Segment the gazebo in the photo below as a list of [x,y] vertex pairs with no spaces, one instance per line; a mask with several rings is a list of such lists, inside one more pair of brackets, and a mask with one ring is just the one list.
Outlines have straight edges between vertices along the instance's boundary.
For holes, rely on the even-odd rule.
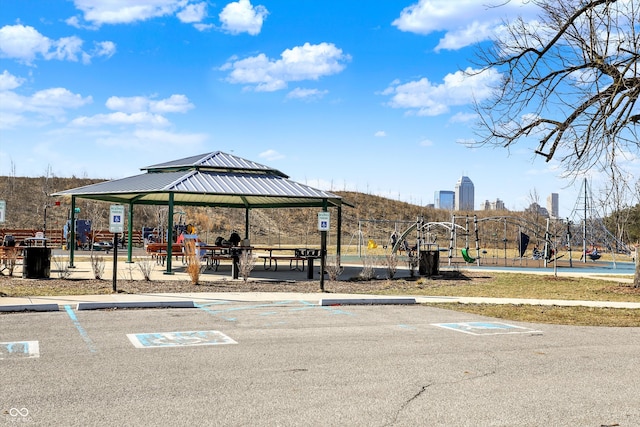
[[[128,206],[128,262],[131,262],[132,254],[131,240],[135,205],[168,205],[168,242],[173,241],[173,206],[201,206],[238,208],[245,209],[245,238],[249,238],[249,210],[254,209],[319,207],[325,212],[330,207],[337,207],[337,254],[340,255],[341,235],[341,209],[344,202],[340,196],[292,181],[288,176],[276,169],[219,151],[184,158],[141,168],[145,173],[120,179],[108,181],[58,192],[51,196],[71,196],[71,223],[75,225],[75,210],[77,198],[111,202]],[[166,274],[172,274],[171,245],[167,246]],[[321,232],[322,259],[321,264],[323,269],[326,252],[326,232]],[[75,245],[70,245],[70,266],[73,267]],[[71,227],[71,242],[75,241],[75,227]]]

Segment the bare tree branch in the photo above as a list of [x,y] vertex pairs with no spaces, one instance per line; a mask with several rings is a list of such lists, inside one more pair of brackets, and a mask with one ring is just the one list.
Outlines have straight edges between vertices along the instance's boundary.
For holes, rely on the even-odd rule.
[[607,171],[607,160],[615,152],[639,152],[640,148],[638,135],[640,119],[638,100],[640,93],[640,3],[636,0],[625,1],[611,0],[532,0],[541,10],[538,23],[527,23],[521,19],[505,24],[506,33],[496,40],[490,49],[479,48],[478,60],[481,70],[496,69],[502,73],[502,80],[493,90],[493,97],[474,104],[479,117],[477,129],[479,137],[478,145],[490,144],[508,148],[517,143],[538,143],[533,152],[544,157],[547,162],[553,159],[561,161],[567,172],[576,175],[594,167]]

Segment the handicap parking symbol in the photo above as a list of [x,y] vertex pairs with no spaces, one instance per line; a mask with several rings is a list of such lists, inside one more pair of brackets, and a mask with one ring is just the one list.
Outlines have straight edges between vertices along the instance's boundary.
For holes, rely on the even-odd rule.
[[0,360],[12,358],[35,358],[39,357],[39,341],[19,341],[17,342],[0,342]]
[[431,325],[473,335],[496,335],[505,334],[540,333],[542,332],[528,328],[499,322],[461,322],[457,323],[436,323]]
[[151,333],[127,334],[128,338],[135,347],[139,348],[162,347],[173,347],[196,346],[210,345],[237,344],[237,342],[219,331],[193,331],[173,332]]

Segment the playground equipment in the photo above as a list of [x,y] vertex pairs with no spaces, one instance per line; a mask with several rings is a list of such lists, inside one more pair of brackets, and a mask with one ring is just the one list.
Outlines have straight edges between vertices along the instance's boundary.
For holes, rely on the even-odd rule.
[[[631,256],[631,247],[623,242],[606,229],[601,217],[596,211],[590,185],[585,177],[582,183],[578,198],[571,214],[567,221],[568,225],[567,238],[570,246],[574,244],[582,247],[581,261],[586,263],[588,258],[594,261],[601,258],[601,254],[597,247],[600,247],[610,251],[613,258],[614,268],[615,266],[615,257],[616,253],[623,253]],[[587,247],[591,247],[590,251]]]
[[357,245],[357,252],[358,256],[362,256],[362,249],[373,250],[382,246],[383,250],[394,246],[395,240],[399,234],[399,229],[409,224],[414,224],[414,221],[400,220],[386,220],[360,219],[358,222],[358,231],[351,236],[348,246],[352,245],[355,238]]
[[476,262],[476,259],[469,256],[468,253],[468,249],[466,248],[464,248],[460,250],[464,260],[468,263],[472,263]]

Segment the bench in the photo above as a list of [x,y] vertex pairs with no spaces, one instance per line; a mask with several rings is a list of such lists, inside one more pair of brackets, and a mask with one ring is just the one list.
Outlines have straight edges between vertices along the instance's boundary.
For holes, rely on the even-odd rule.
[[[164,265],[167,255],[168,245],[165,243],[148,243],[146,250],[147,254],[151,255],[151,258],[156,260],[157,263]],[[171,246],[172,254],[176,260],[180,257],[183,256],[182,245],[173,243]]]

